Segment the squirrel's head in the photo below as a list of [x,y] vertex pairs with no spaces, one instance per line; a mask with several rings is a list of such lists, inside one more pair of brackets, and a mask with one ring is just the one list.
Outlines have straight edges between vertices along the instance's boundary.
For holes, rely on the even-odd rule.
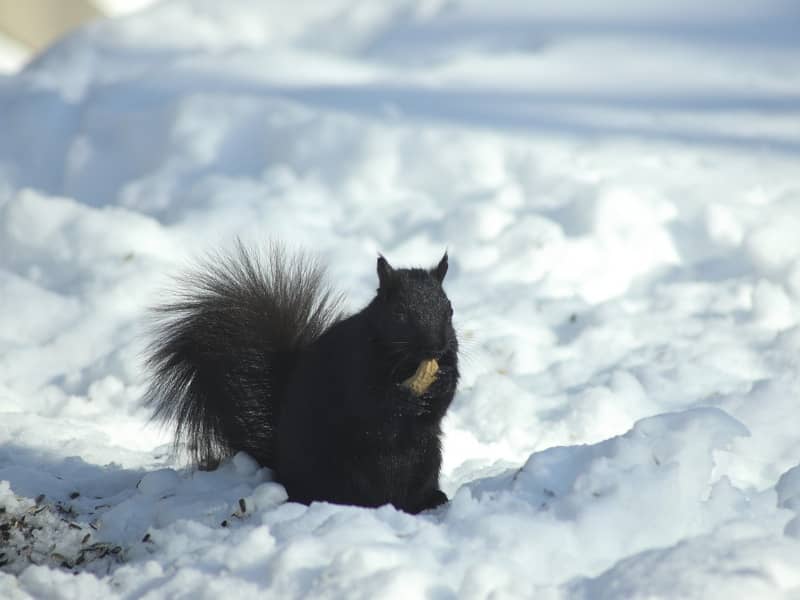
[[405,269],[394,269],[383,256],[378,256],[377,265],[379,284],[377,295],[370,308],[371,321],[380,341],[390,345],[389,349],[413,358],[440,358],[457,350],[456,336],[452,324],[452,306],[442,286],[448,267],[448,257],[446,252],[437,265],[430,269],[415,268]]

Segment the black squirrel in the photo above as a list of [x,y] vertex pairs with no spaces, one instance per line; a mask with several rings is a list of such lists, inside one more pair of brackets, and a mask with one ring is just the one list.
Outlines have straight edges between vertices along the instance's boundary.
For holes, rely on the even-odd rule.
[[[197,463],[208,468],[236,451],[246,451],[261,464],[273,469],[277,480],[286,487],[290,500],[307,503],[315,500],[375,507],[388,503],[413,514],[445,503],[448,497],[438,488],[441,463],[441,422],[453,398],[459,376],[457,336],[452,325],[452,306],[442,286],[448,267],[447,252],[435,268],[394,269],[382,255],[376,260],[379,285],[375,298],[359,312],[345,319],[338,308],[342,297],[330,291],[319,263],[302,255],[290,257],[277,245],[265,257],[239,244],[234,255],[218,255],[195,274],[185,277],[175,300],[156,308],[156,335],[146,361],[153,374],[145,399],[154,410],[154,418],[174,425],[176,444],[185,442]],[[407,385],[421,363],[437,365],[434,381],[422,392]]]

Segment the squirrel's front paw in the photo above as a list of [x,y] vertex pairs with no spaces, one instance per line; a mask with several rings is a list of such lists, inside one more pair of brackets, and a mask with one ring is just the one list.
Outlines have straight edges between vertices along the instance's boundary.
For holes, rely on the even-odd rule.
[[444,396],[455,392],[455,380],[452,375],[452,371],[445,367],[441,367],[438,372],[436,378],[426,390],[422,397],[433,398]]

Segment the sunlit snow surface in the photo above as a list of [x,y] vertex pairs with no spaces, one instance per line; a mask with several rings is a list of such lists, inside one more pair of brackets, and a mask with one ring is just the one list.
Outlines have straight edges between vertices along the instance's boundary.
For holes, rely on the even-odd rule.
[[[16,76],[0,78],[0,481],[0,598],[553,598],[800,598],[800,36],[800,9],[794,1],[696,2],[284,2],[199,0],[161,3],[123,20],[95,24],[52,48]],[[232,246],[236,235],[256,244],[275,238],[322,255],[353,311],[364,305],[375,289],[374,261],[380,250],[396,265],[433,265],[447,247],[451,258],[447,284],[462,342],[463,382],[445,425],[443,486],[453,500],[447,507],[415,517],[393,510],[285,503],[285,491],[243,454],[212,472],[193,472],[169,453],[169,434],[150,423],[140,400],[146,381],[141,365],[147,306],[159,301],[174,275],[208,251]]]

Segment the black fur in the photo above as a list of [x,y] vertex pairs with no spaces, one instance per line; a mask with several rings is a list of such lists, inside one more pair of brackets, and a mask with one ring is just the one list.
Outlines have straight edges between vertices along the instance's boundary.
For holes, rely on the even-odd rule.
[[[342,320],[337,310],[338,300],[324,284],[320,267],[305,258],[289,260],[275,248],[265,265],[240,246],[237,255],[206,267],[195,279],[186,278],[180,299],[159,309],[160,329],[148,360],[154,375],[147,397],[157,417],[176,426],[176,442],[186,442],[198,462],[208,465],[240,449],[275,470],[278,480],[285,485],[291,500],[307,503],[314,500],[371,506],[389,503],[412,514],[447,501],[437,485],[441,464],[440,423],[454,395],[458,377],[458,344],[451,320],[452,307],[441,285],[448,269],[447,254],[434,269],[393,269],[382,256],[378,260],[379,289],[371,303],[358,313]],[[402,384],[425,358],[437,358],[440,368],[436,382],[419,398]]]
[[333,295],[323,282],[324,269],[305,257],[287,258],[278,246],[272,246],[266,261],[239,244],[235,256],[213,255],[199,271],[180,280],[177,299],[155,309],[155,341],[151,344],[147,362],[153,376],[145,398],[154,409],[154,418],[175,425],[175,445],[185,444],[196,462],[206,468],[214,468],[220,459],[240,450],[246,451],[264,465],[274,464],[276,421],[290,372],[301,349],[307,347],[341,316],[337,309],[341,298]]

